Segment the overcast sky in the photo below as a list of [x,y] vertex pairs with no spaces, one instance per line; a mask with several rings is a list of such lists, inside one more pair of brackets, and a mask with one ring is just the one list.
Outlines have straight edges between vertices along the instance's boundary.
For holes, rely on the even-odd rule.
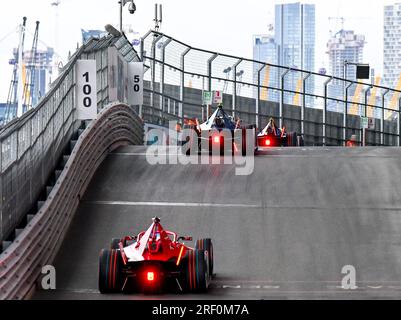
[[[267,27],[274,20],[274,3],[289,3],[297,1],[239,0],[157,0],[164,6],[164,22],[162,28],[163,32],[193,46],[252,59],[252,35],[267,33]],[[12,71],[7,61],[12,57],[12,49],[18,45],[18,37],[15,31],[23,16],[28,16],[28,30],[33,34],[36,20],[41,22],[40,38],[42,47],[59,45],[54,49],[65,59],[69,50],[73,51],[81,40],[81,29],[103,29],[106,23],[118,24],[119,13],[118,0],[61,0],[58,19],[59,23],[58,41],[56,41],[55,22],[56,12],[50,4],[56,0],[18,0],[14,1],[2,1],[0,15],[0,101],[5,102]],[[392,4],[397,1],[384,0],[310,0],[303,3],[316,3],[317,28],[316,69],[328,65],[326,47],[331,28],[334,32],[342,26],[340,21],[328,22],[330,16],[345,17],[345,28],[354,30],[358,33],[365,34],[367,42],[365,49],[364,60],[375,68],[377,74],[382,72],[383,29],[383,8],[385,4]],[[129,15],[127,10],[124,11],[124,23],[132,24],[134,29],[142,35],[152,28],[155,1],[143,0],[135,0],[137,7],[136,15]],[[31,46],[32,36],[27,34],[26,48]],[[3,38],[11,33],[6,39]]]

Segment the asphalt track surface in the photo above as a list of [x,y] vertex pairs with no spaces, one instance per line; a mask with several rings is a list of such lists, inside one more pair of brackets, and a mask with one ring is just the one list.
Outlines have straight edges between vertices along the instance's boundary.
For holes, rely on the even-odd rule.
[[[96,174],[81,204],[55,262],[57,273],[57,291],[37,291],[33,299],[321,299],[342,299],[401,298],[401,148],[302,148],[274,149],[263,152],[256,157],[254,174],[247,176],[235,176],[235,165],[171,165],[151,166],[146,160],[144,147],[127,147],[110,154]],[[138,233],[149,226],[154,215],[161,217],[163,226],[184,235],[192,235],[194,239],[209,237],[214,240],[216,277],[207,295],[177,295],[167,294],[159,296],[129,295],[101,295],[97,288],[98,255],[101,248],[107,248],[111,238]],[[345,290],[341,287],[342,267],[349,264],[356,268],[357,289]]]

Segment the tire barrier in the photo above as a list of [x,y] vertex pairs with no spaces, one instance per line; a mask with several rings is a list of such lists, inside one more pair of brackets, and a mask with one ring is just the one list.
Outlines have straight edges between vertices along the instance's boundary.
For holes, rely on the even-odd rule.
[[52,263],[65,236],[78,206],[81,197],[84,193],[97,169],[108,154],[120,146],[129,145],[142,145],[144,137],[143,122],[131,107],[119,103],[115,103],[106,107],[98,116],[96,120],[92,121],[86,129],[80,136],[62,172],[48,198],[39,211],[15,240],[0,256],[0,300],[15,299],[19,300],[27,298],[32,293],[39,278],[43,267]]

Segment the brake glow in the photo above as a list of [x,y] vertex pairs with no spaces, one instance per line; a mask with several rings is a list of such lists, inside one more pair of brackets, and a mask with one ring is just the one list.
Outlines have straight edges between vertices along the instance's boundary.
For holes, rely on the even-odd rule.
[[217,143],[215,144],[220,143],[220,138],[221,137],[217,136],[215,137],[214,138],[214,143]]
[[271,140],[270,139],[266,139],[265,144],[267,146],[271,146]]
[[184,248],[184,246],[182,246],[180,252],[179,257],[178,257],[176,265],[179,266],[182,256]]
[[155,278],[154,273],[155,272],[147,272],[147,280],[151,282],[152,280],[153,282]]

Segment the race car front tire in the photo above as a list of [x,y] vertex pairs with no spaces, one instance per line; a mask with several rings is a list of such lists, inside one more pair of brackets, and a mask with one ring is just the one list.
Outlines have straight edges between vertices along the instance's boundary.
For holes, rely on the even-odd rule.
[[198,250],[204,250],[208,252],[208,258],[209,272],[209,276],[212,277],[213,277],[214,257],[213,247],[212,240],[208,238],[204,239],[201,239],[197,240],[195,248]]
[[188,252],[185,258],[185,263],[183,264],[185,268],[186,284],[186,288],[188,292],[195,293],[205,293],[207,290],[209,285],[208,262],[207,255],[206,251],[202,250],[192,250]]
[[122,269],[123,263],[120,251],[115,249],[109,250],[103,250],[100,252],[99,263],[99,273],[98,284],[100,293],[104,294],[108,293],[112,293],[121,292],[123,284],[123,280]]

